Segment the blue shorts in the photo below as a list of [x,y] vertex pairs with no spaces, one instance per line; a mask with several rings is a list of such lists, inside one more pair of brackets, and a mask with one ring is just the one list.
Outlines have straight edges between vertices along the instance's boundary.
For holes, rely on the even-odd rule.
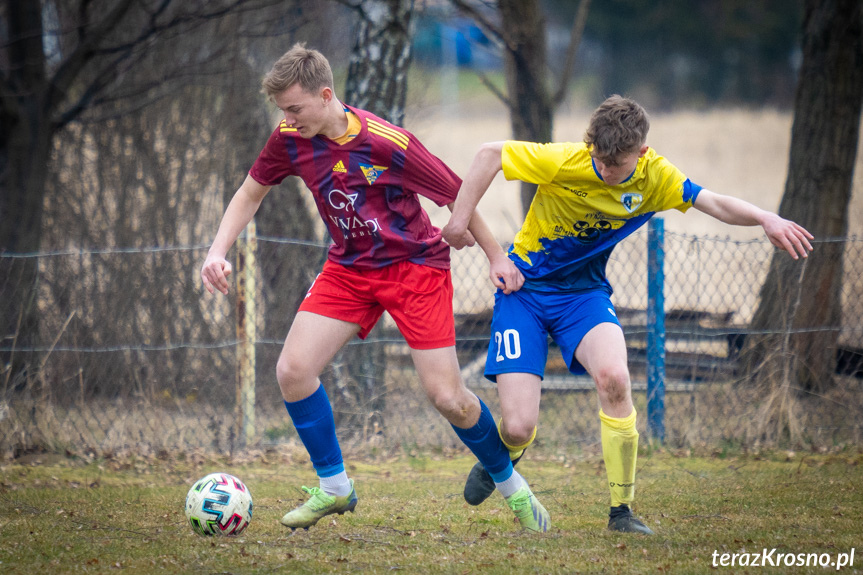
[[504,373],[531,373],[543,378],[548,355],[548,334],[559,347],[570,372],[576,375],[584,374],[587,370],[574,358],[575,351],[585,335],[595,326],[604,323],[620,324],[608,294],[603,290],[574,293],[550,293],[522,290],[505,295],[498,289],[495,298],[490,339],[485,370],[485,378],[496,382],[496,375]]

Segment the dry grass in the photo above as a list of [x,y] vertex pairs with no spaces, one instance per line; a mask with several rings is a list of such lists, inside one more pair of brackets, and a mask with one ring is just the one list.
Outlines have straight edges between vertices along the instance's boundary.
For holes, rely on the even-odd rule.
[[[237,453],[242,444],[234,435],[236,415],[231,408],[198,401],[145,402],[131,398],[72,406],[5,404],[0,422],[0,437],[4,437],[0,460],[11,460],[33,452],[69,453],[86,458],[130,456],[159,457],[167,453],[203,451],[226,454]],[[863,381],[849,377],[824,396],[802,396],[786,385],[767,393],[744,382],[700,383],[682,391],[666,393],[665,407],[666,442],[670,446],[709,451],[719,445],[733,445],[748,449],[779,446],[819,450],[863,444],[863,427],[858,418],[863,409]],[[412,370],[392,372],[387,379],[384,430],[338,428],[346,453],[390,455],[420,452],[468,453],[444,418],[428,402]],[[595,391],[545,391],[542,400],[538,439],[532,451],[549,457],[566,458],[600,453],[598,403]],[[279,406],[259,406],[256,415],[256,436],[249,448],[303,449],[285,411]],[[633,393],[639,417],[638,426],[645,442],[651,438],[646,427],[646,395],[642,390]],[[496,390],[474,386],[474,391],[488,404],[493,413],[500,413]]]
[[[349,473],[356,481],[360,500],[356,513],[326,519],[308,531],[289,532],[277,522],[283,513],[305,499],[298,486],[315,482],[311,466],[290,452],[272,450],[235,457],[207,456],[148,458],[125,457],[89,462],[59,458],[50,462],[0,465],[0,568],[5,573],[275,573],[501,573],[704,573],[712,569],[714,553],[758,553],[775,548],[780,553],[828,554],[832,561],[857,546],[855,563],[841,572],[860,573],[860,524],[854,507],[859,503],[863,455],[853,450],[820,454],[788,452],[732,453],[717,451],[700,458],[686,451],[643,450],[639,455],[637,512],[656,533],[652,538],[608,532],[605,528],[608,499],[603,462],[592,455],[561,461],[530,456],[519,465],[552,516],[552,530],[538,537],[519,531],[499,495],[476,508],[466,505],[461,496],[462,481],[473,461],[465,457],[419,451],[408,457],[367,457],[349,462]],[[239,538],[211,539],[195,536],[182,513],[183,500],[193,480],[216,470],[231,472],[245,481],[254,496],[254,519]],[[822,573],[822,567],[793,568],[793,573]]]

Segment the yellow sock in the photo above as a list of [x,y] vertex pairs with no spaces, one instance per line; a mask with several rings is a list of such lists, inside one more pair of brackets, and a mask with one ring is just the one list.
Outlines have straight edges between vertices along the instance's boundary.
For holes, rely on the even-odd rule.
[[500,431],[502,422],[502,418],[498,423],[498,430],[501,440],[510,453],[510,459],[514,460],[520,457],[525,449],[534,441],[537,433],[537,426],[534,427],[531,437],[524,443],[520,445],[512,445],[507,443]]
[[599,415],[601,422],[601,438],[603,453],[611,495],[611,506],[615,507],[624,504],[631,505],[634,498],[638,439],[639,435],[636,429],[636,413],[634,409],[628,417],[622,418],[609,417],[601,409]]

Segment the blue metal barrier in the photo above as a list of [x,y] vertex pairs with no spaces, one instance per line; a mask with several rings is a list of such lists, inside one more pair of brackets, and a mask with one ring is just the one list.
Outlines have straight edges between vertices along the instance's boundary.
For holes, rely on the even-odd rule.
[[648,224],[648,256],[647,260],[648,276],[647,339],[647,404],[648,430],[652,437],[664,443],[665,437],[665,338],[664,283],[664,220],[659,217],[652,217]]

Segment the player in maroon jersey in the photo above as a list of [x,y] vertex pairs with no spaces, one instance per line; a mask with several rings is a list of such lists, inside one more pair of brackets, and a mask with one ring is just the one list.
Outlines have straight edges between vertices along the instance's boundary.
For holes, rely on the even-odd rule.
[[[320,478],[320,487],[302,488],[311,496],[305,504],[286,514],[280,522],[291,528],[308,528],[326,515],[354,510],[358,499],[351,479],[347,476],[335,431],[332,408],[318,377],[337,352],[355,335],[364,339],[385,310],[390,314],[409,345],[411,355],[426,394],[496,481],[497,486],[525,529],[544,532],[549,526],[549,516],[520,475],[514,471],[489,409],[463,385],[456,358],[449,248],[419,203],[420,194],[440,205],[452,205],[462,181],[409,132],[363,110],[344,105],[335,97],[331,67],[322,54],[298,44],[281,57],[263,80],[263,91],[285,114],[227,208],[200,274],[208,291],[227,294],[230,266],[225,254],[260,207],[269,189],[290,175],[299,176],[309,188],[333,241],[326,263],[308,291],[291,326],[277,364],[276,374],[288,412]],[[468,228],[489,259],[492,282],[507,293],[520,287],[524,279],[477,214]]]

